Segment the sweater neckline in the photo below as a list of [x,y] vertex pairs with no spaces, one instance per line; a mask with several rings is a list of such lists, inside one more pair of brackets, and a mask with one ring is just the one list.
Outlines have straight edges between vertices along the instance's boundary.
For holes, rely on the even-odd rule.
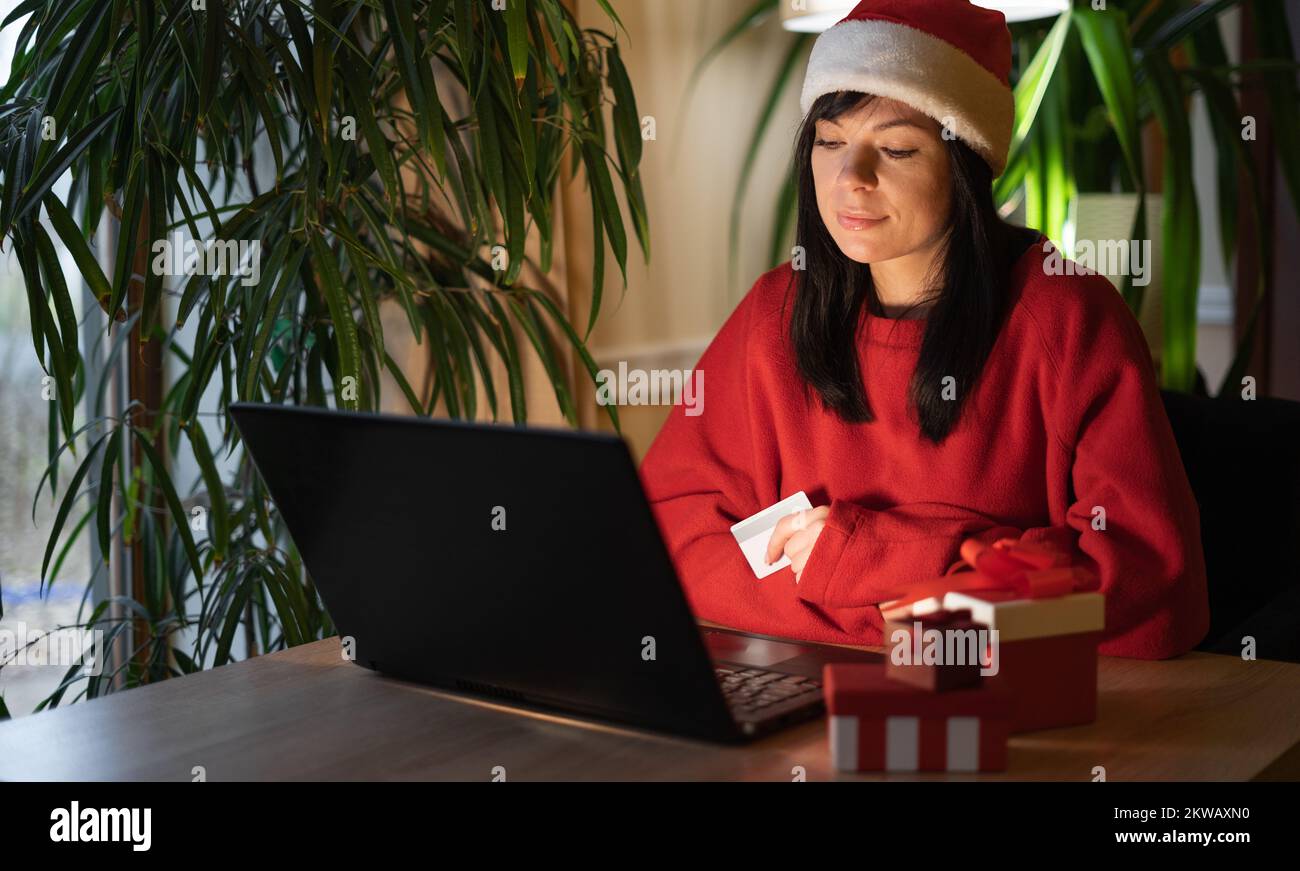
[[[928,318],[894,318],[871,315],[863,306],[863,334],[868,344],[897,348],[919,348],[923,340]],[[1021,274],[1030,260],[1030,255],[1041,246],[1046,237],[1040,233],[1037,239],[1022,253],[1013,266],[1010,275],[1014,284],[1020,284]]]
[[872,315],[868,311],[865,315],[864,332],[866,339],[870,344],[892,347],[919,347],[923,338],[928,318],[894,318]]

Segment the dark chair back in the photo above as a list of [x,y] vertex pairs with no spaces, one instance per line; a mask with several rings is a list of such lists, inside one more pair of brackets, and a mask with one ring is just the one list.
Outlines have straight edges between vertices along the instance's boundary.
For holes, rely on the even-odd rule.
[[1266,398],[1253,400],[1213,399],[1162,391],[1162,398],[1199,508],[1211,613],[1211,628],[1198,649],[1240,655],[1245,635],[1256,638],[1256,657],[1300,662],[1300,402]]

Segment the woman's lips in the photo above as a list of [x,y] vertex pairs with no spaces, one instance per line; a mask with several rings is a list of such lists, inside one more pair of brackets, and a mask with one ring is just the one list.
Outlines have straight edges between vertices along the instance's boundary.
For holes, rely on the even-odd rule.
[[872,218],[852,215],[844,212],[837,212],[837,219],[840,225],[847,230],[864,230],[872,228],[882,223],[887,218]]

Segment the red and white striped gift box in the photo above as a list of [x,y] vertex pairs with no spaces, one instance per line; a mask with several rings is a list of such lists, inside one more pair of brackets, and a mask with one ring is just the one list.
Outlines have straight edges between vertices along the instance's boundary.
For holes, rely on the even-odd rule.
[[937,694],[886,678],[883,665],[836,664],[825,666],[823,687],[828,713],[829,739],[833,766],[840,771],[998,771],[1006,768],[1006,744],[1013,697],[1001,681],[993,677],[976,687]]
[[[1105,613],[1104,596],[1094,591],[1040,599],[1021,599],[1007,590],[948,592],[941,605],[947,609],[970,609],[973,621],[998,632],[997,669],[1014,697],[1011,718],[1011,734],[1092,723],[1096,720],[1098,665],[1097,645],[1101,639]],[[917,603],[922,612],[932,603]]]

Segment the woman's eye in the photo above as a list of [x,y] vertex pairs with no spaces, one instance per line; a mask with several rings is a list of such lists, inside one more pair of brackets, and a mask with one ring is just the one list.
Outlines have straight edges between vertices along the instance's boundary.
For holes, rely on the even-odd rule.
[[893,159],[899,160],[908,158],[914,155],[917,151],[917,149],[904,150],[898,150],[886,148],[881,149],[886,153],[886,155]]
[[839,142],[820,138],[816,138],[814,141],[814,146],[831,148],[840,144]]

